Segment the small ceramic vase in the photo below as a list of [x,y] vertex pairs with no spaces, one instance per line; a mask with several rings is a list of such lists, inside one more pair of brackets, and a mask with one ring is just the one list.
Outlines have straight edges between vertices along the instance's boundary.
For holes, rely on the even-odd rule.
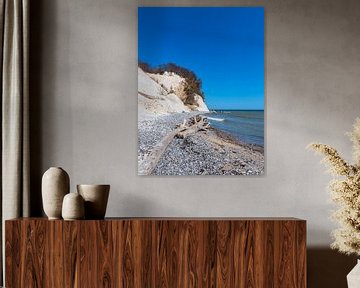
[[42,194],[43,206],[45,213],[49,219],[61,219],[62,205],[63,199],[65,195],[69,193],[69,186],[70,180],[68,175],[66,171],[59,167],[50,167],[44,174],[42,178]]
[[81,195],[75,192],[76,193],[70,193],[66,195],[65,196],[63,200],[62,211],[62,216],[64,220],[79,220],[84,219],[85,214],[84,209],[84,201]]
[[110,185],[90,185],[80,184],[82,185],[77,185],[77,189],[78,193],[82,196],[85,202],[85,219],[104,219],[106,212],[107,205],[110,188]]

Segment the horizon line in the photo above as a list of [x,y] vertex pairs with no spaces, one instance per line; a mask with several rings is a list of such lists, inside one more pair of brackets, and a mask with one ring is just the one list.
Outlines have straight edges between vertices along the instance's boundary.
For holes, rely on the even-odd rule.
[[230,109],[226,108],[225,109],[213,108],[208,107],[209,110],[214,110],[229,111],[263,111],[266,109],[232,109],[234,108]]

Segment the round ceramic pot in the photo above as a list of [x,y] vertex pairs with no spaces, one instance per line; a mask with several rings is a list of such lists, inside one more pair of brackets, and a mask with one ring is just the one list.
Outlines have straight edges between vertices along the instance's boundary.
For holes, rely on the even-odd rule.
[[64,196],[69,193],[69,182],[70,184],[69,176],[66,171],[59,167],[50,167],[44,174],[42,178],[42,194],[43,206],[45,213],[49,219],[61,219],[62,205]]
[[63,200],[62,211],[62,216],[64,220],[77,220],[84,219],[85,214],[84,207],[84,201],[81,195],[75,192],[76,193],[70,193],[66,195],[65,196]]
[[77,185],[77,189],[78,193],[82,196],[85,202],[85,219],[102,219],[105,217],[110,188],[110,185],[92,185],[80,184],[82,185]]

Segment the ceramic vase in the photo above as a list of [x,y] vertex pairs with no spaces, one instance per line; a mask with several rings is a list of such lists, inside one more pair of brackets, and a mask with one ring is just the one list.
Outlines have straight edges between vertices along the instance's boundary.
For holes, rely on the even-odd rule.
[[59,167],[50,167],[44,174],[42,178],[42,194],[43,206],[45,213],[49,219],[61,219],[62,205],[63,199],[65,195],[69,193],[69,184],[70,182],[69,177],[66,171]]
[[358,259],[357,264],[350,272],[347,276],[347,278],[348,288],[356,288],[360,287],[360,259],[359,261]]
[[62,216],[64,220],[78,220],[83,219],[85,215],[84,208],[84,201],[81,195],[75,192],[76,193],[70,193],[64,196],[62,207]]
[[78,193],[82,196],[85,202],[85,219],[103,219],[105,215],[108,199],[110,189],[110,185],[90,185],[80,184],[82,185],[77,185],[77,189]]

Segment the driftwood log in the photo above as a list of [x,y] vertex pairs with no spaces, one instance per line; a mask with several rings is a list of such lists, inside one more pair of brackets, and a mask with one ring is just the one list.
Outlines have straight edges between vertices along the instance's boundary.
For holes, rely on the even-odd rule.
[[171,142],[175,137],[183,139],[199,131],[206,131],[209,126],[207,118],[198,114],[197,116],[190,118],[186,120],[181,124],[177,125],[177,128],[169,133],[157,144],[154,147],[149,154],[145,156],[143,160],[139,163],[138,172],[141,175],[149,175],[152,173],[166,149]]
[[182,129],[176,134],[177,139],[178,138],[184,139],[190,135],[194,134],[199,131],[206,131],[209,126],[209,124],[207,118],[199,115],[196,116],[191,118],[186,122],[184,119],[184,123],[178,127]]

